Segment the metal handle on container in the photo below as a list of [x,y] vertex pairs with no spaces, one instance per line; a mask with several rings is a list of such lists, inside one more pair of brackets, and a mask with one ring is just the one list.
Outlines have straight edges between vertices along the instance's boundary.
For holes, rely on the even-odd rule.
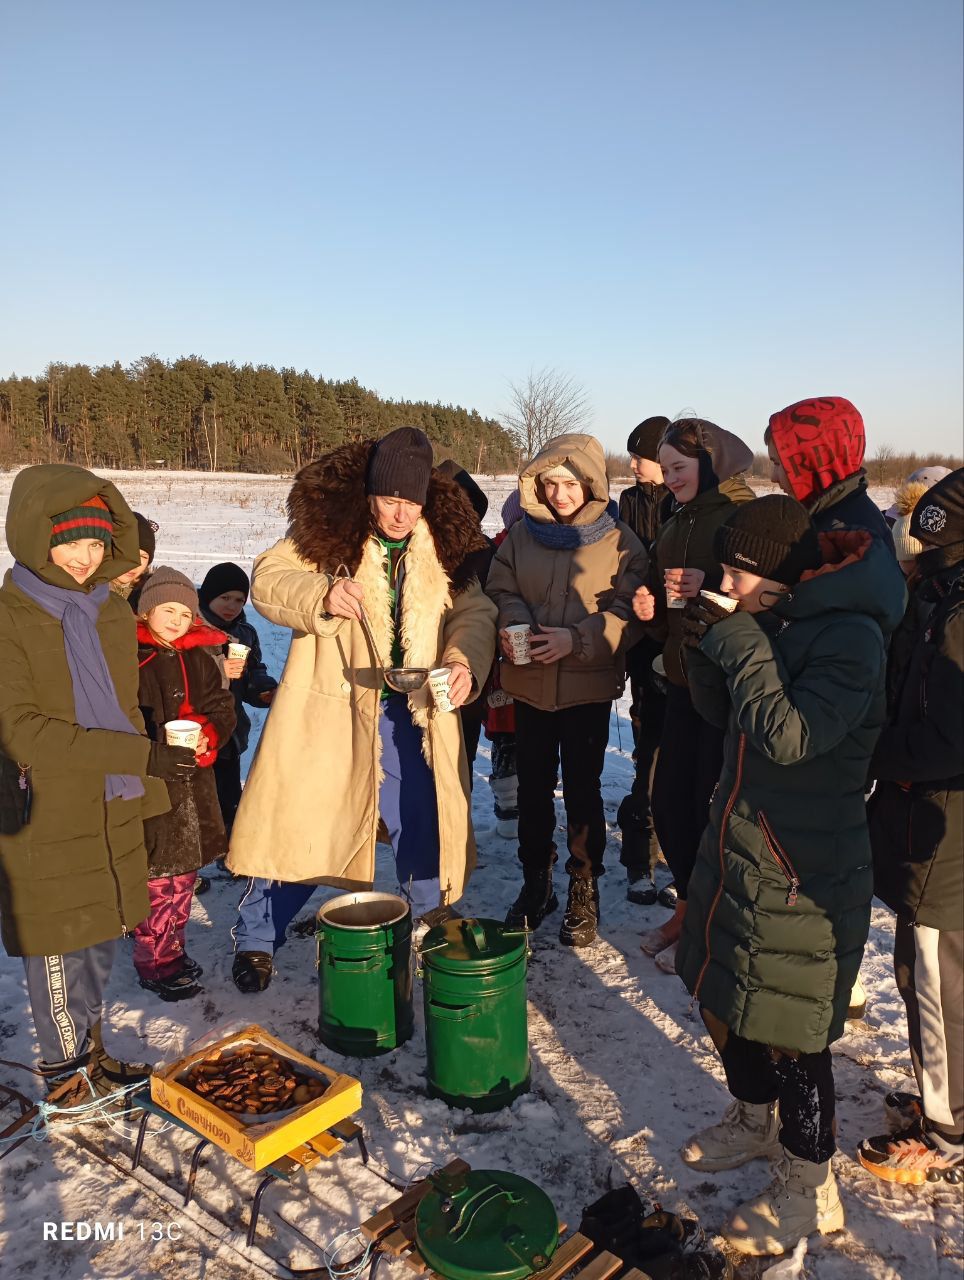
[[436,1004],[434,1001],[430,1001],[430,1007],[434,1015],[444,1020],[459,1021],[468,1020],[479,1015],[480,1007],[471,1005],[456,1007]]
[[481,954],[486,951],[486,936],[485,932],[476,919],[467,918],[460,921],[460,927],[467,944],[470,942],[477,953]]
[[328,956],[328,965],[334,969],[341,969],[358,973],[371,972],[378,968],[381,963],[381,957],[377,956],[361,958]]

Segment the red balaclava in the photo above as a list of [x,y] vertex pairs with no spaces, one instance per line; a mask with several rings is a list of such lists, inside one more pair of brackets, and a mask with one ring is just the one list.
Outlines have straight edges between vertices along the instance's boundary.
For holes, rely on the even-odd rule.
[[797,402],[770,417],[765,439],[773,445],[798,501],[806,504],[837,482],[860,470],[865,452],[865,430],[861,415],[850,401],[840,397],[820,397]]

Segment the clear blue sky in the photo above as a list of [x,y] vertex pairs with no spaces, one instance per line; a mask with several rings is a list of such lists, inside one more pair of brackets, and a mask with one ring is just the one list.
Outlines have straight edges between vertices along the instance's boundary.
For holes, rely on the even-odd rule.
[[5,6],[0,16],[2,141],[0,373],[38,373],[50,359],[98,364],[154,353],[302,367],[329,377],[355,377],[387,396],[452,401],[496,415],[507,403],[507,382],[546,364],[566,371],[584,385],[594,409],[593,430],[612,446],[643,416],[690,407],[736,430],[758,448],[769,413],[806,394],[846,394],[864,411],[871,446],[962,448],[962,7],[959,0],[652,0],[424,1],[164,0],[164,4],[41,1]]

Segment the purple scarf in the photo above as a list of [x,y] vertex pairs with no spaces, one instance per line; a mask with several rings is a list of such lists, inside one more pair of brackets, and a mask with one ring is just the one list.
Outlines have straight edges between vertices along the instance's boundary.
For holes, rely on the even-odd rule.
[[[50,585],[21,563],[16,561],[11,577],[18,588],[48,614],[60,621],[63,629],[67,661],[73,687],[76,723],[86,729],[100,729],[137,735],[137,731],[121,709],[96,627],[97,619],[108,595],[109,586],[105,582],[85,593]],[[105,799],[134,799],[144,795],[143,779],[136,775],[106,774],[105,779]]]

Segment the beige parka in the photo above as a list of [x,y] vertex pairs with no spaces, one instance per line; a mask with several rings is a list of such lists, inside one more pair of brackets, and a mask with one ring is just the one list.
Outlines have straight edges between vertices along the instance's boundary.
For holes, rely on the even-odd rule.
[[[365,606],[381,655],[391,654],[393,633],[384,550],[368,530],[367,506],[358,555],[338,542],[351,521],[339,518],[339,506],[347,500],[357,522],[357,499],[364,503],[363,480],[369,442],[341,447],[299,473],[289,504],[295,518],[288,536],[256,559],[252,577],[252,602],[266,619],[293,632],[288,659],[261,736],[234,825],[227,866],[235,873],[295,882],[324,883],[349,889],[371,887],[375,869],[375,846],[379,823],[381,675],[358,621],[324,615],[323,604],[342,559],[363,588]],[[400,631],[406,665],[430,667],[462,662],[473,674],[475,695],[484,683],[494,654],[496,610],[473,577],[457,590],[441,562],[432,528],[441,540],[443,523],[450,542],[465,525],[478,531],[478,518],[468,516],[458,486],[433,473],[428,502],[410,537],[406,553]],[[427,686],[408,697],[414,721],[423,731],[423,751],[434,773],[440,833],[440,883],[444,903],[459,899],[475,864],[468,771],[459,714],[436,712]],[[303,527],[312,520],[327,530],[319,539]],[[345,475],[362,487],[349,490]]]

